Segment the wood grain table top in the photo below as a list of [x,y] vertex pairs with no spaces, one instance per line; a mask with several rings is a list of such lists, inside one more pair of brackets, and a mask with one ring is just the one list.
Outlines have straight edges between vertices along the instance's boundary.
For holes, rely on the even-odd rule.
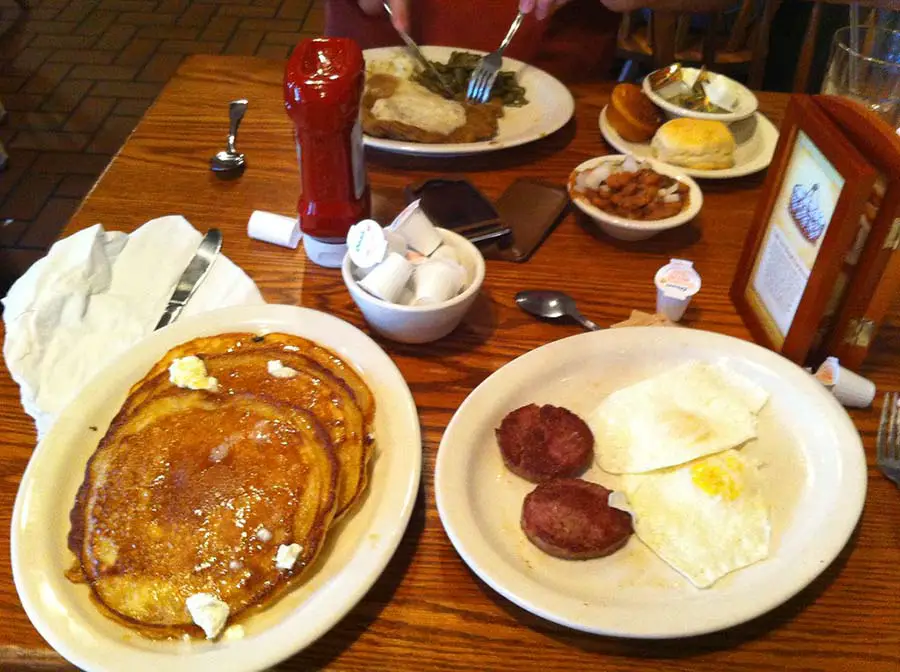
[[[400,345],[372,335],[398,365],[415,397],[422,427],[424,458],[421,490],[405,537],[381,578],[357,606],[325,636],[277,669],[400,670],[448,669],[463,670],[766,670],[900,670],[900,492],[874,468],[874,441],[880,407],[850,412],[865,444],[870,484],[862,520],[841,555],[810,586],[770,613],[726,631],[685,640],[639,641],[588,635],[555,625],[514,606],[475,576],[453,549],[439,521],[432,488],[435,455],[443,430],[466,395],[495,370],[534,347],[580,332],[577,325],[537,322],[514,306],[514,293],[525,288],[558,288],[573,295],[585,315],[604,326],[627,318],[632,309],[654,310],[653,273],[671,257],[690,258],[702,274],[703,288],[688,310],[684,324],[746,339],[750,337],[728,298],[728,290],[763,180],[762,175],[703,184],[705,206],[693,223],[639,243],[619,243],[570,213],[526,264],[490,261],[481,295],[461,326],[451,335],[429,346]],[[304,253],[249,240],[245,223],[254,209],[293,214],[299,190],[295,148],[281,100],[282,62],[248,58],[201,56],[186,60],[74,217],[63,235],[100,222],[108,229],[131,231],[155,216],[181,213],[200,231],[216,226],[224,232],[223,251],[256,281],[268,302],[301,305],[331,313],[369,332],[336,271],[306,263]],[[613,84],[575,86],[576,116],[564,129],[531,145],[486,155],[438,160],[367,152],[376,215],[385,221],[400,208],[404,185],[439,175],[464,176],[494,199],[519,176],[563,185],[572,168],[590,157],[608,153],[596,122]],[[9,537],[0,534],[0,669],[66,669],[67,665],[34,630],[18,600],[11,575]],[[32,420],[20,408],[17,387],[0,364],[0,528],[9,531],[15,493],[36,441]],[[247,172],[238,180],[221,182],[208,170],[208,158],[225,141],[228,101],[242,96],[251,101],[237,141],[248,160]],[[900,335],[894,311],[861,372],[875,381],[880,391],[899,389]],[[760,110],[778,125],[788,99],[784,94],[761,93]]]

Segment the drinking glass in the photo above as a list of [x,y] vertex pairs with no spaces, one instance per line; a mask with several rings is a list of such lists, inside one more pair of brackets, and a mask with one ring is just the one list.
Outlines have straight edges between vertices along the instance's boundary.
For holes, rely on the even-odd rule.
[[824,94],[836,95],[853,99],[875,112],[900,134],[900,31],[874,26],[861,26],[857,28],[858,51],[852,47],[851,32],[852,28],[848,26],[837,30],[833,39],[831,55],[821,91]]

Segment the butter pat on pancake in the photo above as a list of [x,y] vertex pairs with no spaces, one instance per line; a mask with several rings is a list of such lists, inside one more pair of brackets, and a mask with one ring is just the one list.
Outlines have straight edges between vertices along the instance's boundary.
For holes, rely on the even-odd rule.
[[380,98],[373,103],[371,110],[373,116],[380,121],[397,122],[442,135],[448,135],[466,123],[466,112],[464,106],[457,102],[445,99],[417,85],[409,84],[389,98]]
[[734,449],[675,468],[627,478],[627,498],[633,514],[635,531],[641,541],[657,555],[699,588],[707,588],[729,573],[764,559],[769,556],[770,526],[767,506],[760,490],[758,470],[754,463]]
[[756,437],[757,415],[768,400],[768,393],[751,381],[721,364],[689,362],[667,372],[615,392],[605,399],[590,417],[588,423],[595,437],[597,462],[602,469],[610,473],[640,473],[677,465],[738,446]]

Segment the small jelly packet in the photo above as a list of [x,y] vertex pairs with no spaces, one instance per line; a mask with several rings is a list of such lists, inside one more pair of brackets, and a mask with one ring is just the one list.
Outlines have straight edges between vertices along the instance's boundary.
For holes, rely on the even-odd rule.
[[690,261],[679,259],[671,259],[669,263],[659,269],[655,276],[655,283],[657,290],[657,313],[665,316],[674,322],[680,321],[693,296],[700,290],[702,280]]

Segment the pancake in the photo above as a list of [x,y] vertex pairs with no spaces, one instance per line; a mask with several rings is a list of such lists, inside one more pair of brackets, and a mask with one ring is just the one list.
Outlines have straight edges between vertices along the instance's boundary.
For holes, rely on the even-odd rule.
[[[229,353],[201,355],[209,375],[218,379],[220,393],[227,395],[252,393],[261,398],[308,410],[328,433],[339,464],[336,517],[342,516],[353,504],[366,486],[368,465],[375,445],[368,432],[363,414],[349,385],[308,356],[295,351],[284,350],[282,345],[255,344],[249,347],[240,347]],[[121,412],[125,416],[138,412],[143,404],[177,389],[170,381],[167,369],[150,378],[146,378],[130,395]],[[298,372],[292,378],[276,378],[268,372],[267,363],[275,359]]]
[[[336,519],[349,513],[368,484],[368,464],[374,451],[374,397],[362,377],[335,353],[307,339],[279,333],[262,336],[237,332],[195,339],[172,348],[133,387],[90,460],[70,517],[69,548],[77,558],[69,579],[88,583],[107,614],[147,635],[164,637],[203,630],[208,637],[216,638],[224,622],[252,607],[263,607],[292,586],[315,559]],[[170,381],[169,367],[176,359],[192,356],[193,367],[179,367],[180,384],[209,386],[209,390],[187,390]],[[288,551],[298,551],[293,566]]]
[[[227,604],[232,616],[261,601],[280,586],[301,575],[317,556],[334,513],[338,466],[326,433],[310,412],[248,395],[224,395],[179,389],[144,404],[139,411],[114,422],[90,460],[72,512],[69,546],[77,558],[81,572],[101,603],[120,616],[145,627],[193,626],[185,599],[198,593],[209,593]],[[278,569],[275,560],[279,545],[299,543],[301,552],[292,569]]]
[[170,365],[175,359],[191,355],[201,356],[259,349],[275,345],[282,346],[285,352],[298,352],[305,355],[337,377],[344,381],[351,390],[363,413],[366,423],[371,422],[375,409],[374,397],[366,384],[361,377],[353,368],[334,353],[312,341],[297,336],[277,332],[261,335],[243,332],[234,332],[213,336],[197,338],[175,347],[168,351],[141,381],[132,386],[129,396],[136,393],[145,381],[168,369]]

